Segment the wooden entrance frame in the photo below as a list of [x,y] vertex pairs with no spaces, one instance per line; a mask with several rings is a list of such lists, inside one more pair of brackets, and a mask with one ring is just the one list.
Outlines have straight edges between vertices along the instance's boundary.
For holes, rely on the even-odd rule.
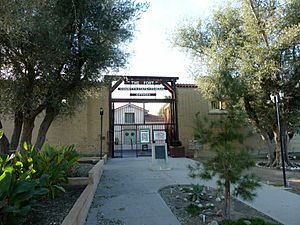
[[[177,99],[176,82],[179,78],[177,77],[167,77],[145,76],[107,76],[105,77],[109,82],[109,152],[111,157],[114,157],[114,103],[124,103],[128,102],[141,103],[170,103],[171,113],[171,121],[174,126],[172,137],[173,140],[179,140],[178,121]],[[163,85],[164,88],[171,93],[171,98],[158,99],[156,98],[152,99],[146,98],[132,99],[134,98],[112,98],[112,94],[124,81],[129,82],[138,82],[140,83],[150,81],[154,81],[159,84]],[[113,81],[116,81],[116,83],[112,84]]]

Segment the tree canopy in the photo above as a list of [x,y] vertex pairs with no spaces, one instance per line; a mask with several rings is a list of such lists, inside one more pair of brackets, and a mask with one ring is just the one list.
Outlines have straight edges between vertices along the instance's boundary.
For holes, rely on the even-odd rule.
[[[15,149],[18,144],[21,134],[21,144],[25,141],[31,143],[31,138],[35,117],[45,109],[45,117],[40,128],[36,146],[40,148],[44,141],[46,133],[53,119],[67,106],[72,110],[79,104],[85,91],[97,82],[100,82],[104,72],[108,70],[116,70],[126,64],[128,56],[124,46],[132,40],[135,28],[135,22],[147,8],[147,3],[136,3],[130,0],[60,0],[40,1],[36,0],[22,1],[0,0],[1,5],[0,12],[1,17],[0,22],[0,82],[1,88],[0,111],[2,115],[7,114],[14,115],[15,128],[11,142],[11,148]],[[64,98],[69,104],[61,104]]]
[[300,88],[299,84],[300,74],[300,13],[300,2],[296,0],[243,0],[230,4],[228,4],[213,12],[210,18],[205,20],[200,19],[195,23],[191,23],[180,27],[176,30],[174,38],[174,45],[186,51],[198,63],[194,71],[204,95],[209,99],[227,101],[233,109],[241,109],[245,111],[248,118],[266,142],[269,148],[270,164],[278,165],[280,161],[279,133],[276,123],[276,116],[274,104],[270,100],[270,94],[284,92],[285,96],[282,100],[282,120],[287,142],[292,135],[298,132],[300,127],[300,122],[299,118],[300,112],[297,102],[300,96]]

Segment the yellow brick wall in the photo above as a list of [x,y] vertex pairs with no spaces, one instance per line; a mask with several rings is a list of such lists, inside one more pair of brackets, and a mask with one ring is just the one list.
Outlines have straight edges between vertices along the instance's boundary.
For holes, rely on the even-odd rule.
[[[104,138],[103,143],[103,152],[108,152],[108,141],[109,119],[108,87],[104,87],[94,96],[88,97],[85,102],[81,105],[72,117],[59,117],[54,120],[48,132],[46,138],[49,143],[57,145],[66,145],[75,144],[78,150],[81,154],[92,155],[99,155],[100,149],[100,115],[99,111],[102,106],[104,110],[103,121],[103,134]],[[13,125],[12,121],[8,120],[3,123],[5,133],[10,137],[13,129]],[[37,131],[43,117],[44,111],[41,116],[38,117],[35,123],[35,127],[32,141],[35,142],[37,134]]]
[[[193,131],[194,125],[194,120],[196,115],[198,114],[209,119],[219,119],[221,115],[215,114],[211,114],[209,113],[211,109],[210,102],[204,99],[199,89],[191,87],[177,87],[178,111],[178,118],[179,136],[182,143],[185,147],[185,149],[188,149],[188,141],[194,139]],[[267,151],[265,143],[262,140],[260,135],[255,134],[257,135],[253,135],[245,140],[245,144],[250,146],[254,148],[253,154],[257,155],[258,154],[263,155],[261,154],[266,154]],[[209,150],[207,146],[204,146],[203,152],[207,153]]]

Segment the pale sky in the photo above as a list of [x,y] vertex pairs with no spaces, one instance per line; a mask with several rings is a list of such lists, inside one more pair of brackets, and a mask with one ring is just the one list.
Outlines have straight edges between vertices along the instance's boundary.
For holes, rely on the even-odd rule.
[[[143,14],[141,19],[137,23],[135,38],[129,46],[128,49],[131,54],[127,68],[125,71],[120,71],[120,74],[124,75],[139,76],[172,76],[179,77],[178,83],[195,83],[189,72],[189,66],[191,62],[186,54],[177,49],[173,48],[170,41],[171,34],[175,29],[178,24],[195,20],[199,18],[204,18],[208,16],[212,10],[220,4],[224,3],[227,0],[143,0],[138,1],[146,1],[150,3],[148,10]],[[163,105],[162,103],[146,103],[146,109],[150,111],[151,114],[158,114],[159,110]],[[117,107],[123,104],[120,104],[115,106]]]
[[178,83],[193,83],[193,80],[188,71],[190,62],[188,56],[176,49],[172,48],[171,42],[168,40],[171,38],[171,34],[178,24],[182,23],[187,19],[194,20],[200,17],[203,18],[209,15],[212,10],[225,0],[219,0],[148,0],[150,5],[147,11],[143,14],[141,19],[137,23],[135,38],[129,46],[129,50],[132,56],[130,58],[127,70],[121,72],[127,75],[152,76],[176,76],[180,78]]

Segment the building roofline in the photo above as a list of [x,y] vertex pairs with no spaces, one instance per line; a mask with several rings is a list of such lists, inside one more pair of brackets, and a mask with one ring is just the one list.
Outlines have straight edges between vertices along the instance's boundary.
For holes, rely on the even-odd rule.
[[176,84],[176,87],[181,88],[197,88],[199,87],[195,84]]

